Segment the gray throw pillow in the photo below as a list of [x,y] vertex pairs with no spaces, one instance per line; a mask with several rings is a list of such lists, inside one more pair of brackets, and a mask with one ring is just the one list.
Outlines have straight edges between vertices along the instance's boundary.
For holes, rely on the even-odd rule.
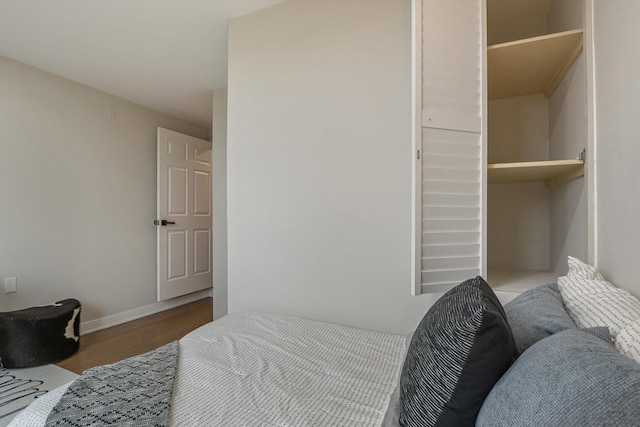
[[508,368],[516,357],[516,347],[501,304],[488,284],[479,276],[462,283],[443,295],[426,313],[413,335],[406,357],[400,381],[400,425],[404,427],[429,427],[440,426],[473,427],[480,409],[485,398],[493,386]]
[[596,337],[593,333],[600,335],[603,331],[599,328],[591,331],[574,329],[565,330],[542,340],[531,347],[517,360],[494,387],[486,399],[477,420],[477,427],[491,426],[625,426],[638,425],[640,418],[640,364],[617,352],[615,348],[606,341]]
[[611,335],[610,329],[605,326],[596,326],[598,327],[582,328],[578,329],[585,332],[586,332],[601,339],[605,341],[610,345],[614,345],[614,341]]
[[533,288],[523,293],[505,305],[504,309],[515,339],[517,348],[520,354],[537,342],[549,336],[564,330],[577,328],[565,309],[557,283],[552,283]]

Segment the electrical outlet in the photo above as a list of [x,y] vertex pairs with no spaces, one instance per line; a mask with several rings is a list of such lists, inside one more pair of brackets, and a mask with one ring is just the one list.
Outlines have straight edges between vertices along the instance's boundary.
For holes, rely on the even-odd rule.
[[17,280],[16,276],[11,278],[5,278],[4,283],[5,293],[13,293],[17,292]]

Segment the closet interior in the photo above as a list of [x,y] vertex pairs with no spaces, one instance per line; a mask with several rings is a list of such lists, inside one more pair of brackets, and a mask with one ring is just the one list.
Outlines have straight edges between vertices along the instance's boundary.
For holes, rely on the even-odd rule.
[[487,49],[486,53],[487,103],[486,111],[487,129],[487,252],[488,280],[495,290],[520,291],[543,283],[556,281],[556,277],[565,273],[567,254],[586,259],[588,240],[587,188],[584,176],[587,141],[586,66],[583,50],[584,28],[584,0],[487,0]]

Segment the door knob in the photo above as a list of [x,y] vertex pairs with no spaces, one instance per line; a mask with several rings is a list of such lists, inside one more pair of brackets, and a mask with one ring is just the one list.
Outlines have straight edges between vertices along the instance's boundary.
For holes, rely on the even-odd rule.
[[175,225],[175,222],[171,221],[163,220],[160,221],[156,219],[156,220],[153,221],[153,224],[157,226],[159,225],[164,226],[171,225]]

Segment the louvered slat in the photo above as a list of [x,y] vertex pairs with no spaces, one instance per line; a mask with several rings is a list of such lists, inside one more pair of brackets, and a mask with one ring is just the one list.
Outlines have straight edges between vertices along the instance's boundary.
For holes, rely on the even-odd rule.
[[417,62],[421,67],[420,79],[421,110],[417,119],[420,124],[420,166],[416,174],[418,188],[417,197],[420,208],[415,211],[419,218],[414,222],[419,241],[416,245],[418,256],[416,279],[420,281],[420,292],[440,292],[480,273],[482,264],[482,167],[483,163],[482,126],[482,63],[483,59],[482,20],[482,0],[416,0],[422,3],[418,9],[421,14],[421,47],[414,52],[422,56]]
[[426,207],[426,206],[422,208],[422,213],[423,217],[435,219],[477,219],[480,215],[480,208],[476,207],[466,207],[444,206],[438,206]]
[[435,254],[444,257],[467,256],[474,256],[478,254],[480,250],[480,243],[476,244],[457,244],[435,245],[426,245],[422,247],[423,254],[428,258]]
[[422,242],[429,242],[427,243],[423,243],[423,247],[427,244],[436,245],[459,244],[480,244],[480,239],[481,235],[480,232],[461,232],[458,231],[454,232],[426,232],[422,233]]

